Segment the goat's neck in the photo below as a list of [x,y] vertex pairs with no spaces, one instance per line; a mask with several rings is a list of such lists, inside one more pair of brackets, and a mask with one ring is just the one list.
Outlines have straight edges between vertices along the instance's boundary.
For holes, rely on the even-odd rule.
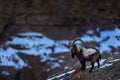
[[80,60],[82,60],[84,58],[83,55],[84,57],[83,53],[83,49],[81,48],[82,49],[78,48],[80,49],[79,52],[76,53],[77,58]]
[[82,47],[82,50],[84,51],[88,50],[84,47]]
[[81,46],[77,46],[78,53],[79,52],[80,52],[82,48]]

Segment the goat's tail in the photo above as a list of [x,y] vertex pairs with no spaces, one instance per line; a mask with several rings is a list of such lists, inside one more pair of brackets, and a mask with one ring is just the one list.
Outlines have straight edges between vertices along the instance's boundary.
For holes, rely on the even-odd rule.
[[98,49],[95,48],[93,49],[97,49],[96,50],[99,55],[98,59],[101,60],[101,55]]

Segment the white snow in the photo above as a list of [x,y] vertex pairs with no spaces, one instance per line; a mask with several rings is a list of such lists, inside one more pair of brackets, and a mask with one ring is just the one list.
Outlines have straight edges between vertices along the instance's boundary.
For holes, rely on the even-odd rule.
[[64,60],[60,60],[57,62],[61,63],[66,62]]
[[113,65],[114,63],[112,62],[115,62],[120,61],[120,59],[116,59],[112,60],[108,61],[109,62],[101,66],[99,67],[101,68],[105,68]]
[[11,74],[7,71],[2,71],[2,73],[0,74],[7,76],[9,76]]
[[[44,62],[53,58],[48,56],[53,53],[69,52],[69,49],[64,46],[64,44],[68,41],[66,40],[56,41],[56,42],[53,40],[49,38],[48,38],[41,33],[33,32],[27,32],[25,33],[19,33],[15,36],[10,37],[13,39],[10,42],[9,40],[4,44],[7,46],[8,46],[6,50],[5,50],[1,48],[0,51],[0,66],[11,66],[17,69],[21,68],[25,66],[28,66],[28,64],[23,61],[16,53],[19,53],[17,52],[29,55],[40,56],[41,58],[41,62]],[[15,49],[9,46],[10,45],[12,44],[13,45],[19,45],[22,47],[20,48],[25,48],[27,49]],[[60,67],[60,64],[54,63],[55,64],[51,67],[53,68]],[[51,49],[54,48],[54,50]],[[58,61],[58,58],[57,59]]]
[[[103,63],[107,60],[105,59],[101,59],[100,61],[100,65],[105,64]],[[96,64],[95,62],[94,66],[98,66],[97,62]],[[86,68],[91,68],[91,66],[87,66]]]
[[65,70],[69,69],[69,66],[65,66],[64,69]]
[[46,79],[48,80],[52,80],[58,78],[59,78],[68,74],[73,74],[71,73],[75,72],[75,70],[71,70],[71,71],[66,72],[56,76],[51,78]]
[[25,33],[20,33],[17,35],[22,36],[43,36],[43,34],[36,32],[27,32]]
[[[31,32],[27,33],[20,33],[17,35],[22,36],[27,36],[25,37],[20,38],[18,37],[11,37],[14,39],[11,41],[7,41],[6,43],[7,45],[12,44],[17,44],[25,46],[25,47],[30,49],[25,50],[20,50],[18,51],[28,55],[36,55],[34,56],[41,55],[43,57],[45,53],[46,54],[51,54],[52,52],[51,48],[49,48],[55,46],[53,45],[58,45],[56,46],[55,47],[54,53],[66,52],[70,52],[68,51],[70,50],[62,45],[65,41],[63,40],[64,41],[59,41],[59,44],[57,41],[55,44],[55,41],[51,39],[44,36],[43,34],[34,32]],[[44,60],[41,61],[46,61],[45,58],[43,58]]]
[[[106,68],[106,67],[109,67],[112,66],[114,63],[111,63],[111,62],[116,62],[116,61],[119,61],[120,59],[114,59],[114,60],[110,60],[108,63],[105,63],[105,62],[107,59],[101,59],[100,64],[101,65],[99,69]],[[65,75],[67,75],[67,74],[71,74],[76,71],[75,70],[72,70],[64,73],[62,73],[56,76],[47,79],[47,80],[54,80],[55,79],[65,80],[62,78],[61,77],[65,76]],[[91,68],[91,66],[87,66],[87,68]],[[97,63],[96,62],[94,66],[97,66]],[[68,66],[65,67],[65,68],[68,68]],[[109,63],[110,62],[110,63]],[[97,69],[96,70],[97,70]],[[94,70],[95,71],[95,70]],[[60,78],[61,78],[61,79]]]
[[18,51],[14,49],[9,47],[6,51],[2,49],[0,49],[0,66],[12,66],[16,69],[22,68],[26,66],[28,66],[28,64],[23,61],[17,54],[14,54]]
[[58,63],[53,63],[54,65],[53,64],[52,69],[59,67],[60,67],[62,66]]
[[[86,34],[81,37],[81,39],[85,42],[89,42],[93,41],[99,43],[100,45],[101,46],[97,48],[99,49],[101,53],[105,52],[109,52],[110,54],[111,50],[110,46],[115,47],[113,48],[117,48],[120,47],[120,29],[116,27],[114,30],[110,30],[102,31],[100,33],[100,37],[99,37],[96,35],[93,36],[87,35]],[[93,33],[94,31],[89,30],[91,31],[87,30],[89,31],[85,33]],[[119,38],[116,38],[117,37]]]
[[[64,47],[56,47],[55,49],[55,53],[60,53],[65,52],[69,52],[69,49],[63,46]],[[62,49],[62,50],[61,51],[61,49]]]
[[[60,53],[65,53],[65,52],[69,53],[71,51],[64,45],[67,45],[69,40],[61,40],[57,41],[49,38],[42,34],[43,33],[33,32],[28,32],[24,33],[19,33],[15,36],[10,37],[13,39],[10,41],[6,41],[5,45],[8,46],[6,50],[0,48],[0,66],[11,66],[17,69],[22,68],[26,66],[30,66],[30,65],[23,61],[17,54],[17,53],[21,53],[29,55],[40,56],[41,58],[41,62],[44,62],[48,60],[52,61],[52,59],[53,57],[48,56],[53,53],[57,54]],[[98,46],[96,46],[100,51],[100,53],[102,53],[106,52],[111,53],[112,50],[110,46],[116,48],[120,47],[120,29],[116,27],[115,29],[111,30],[101,31],[101,33],[99,28],[98,27],[96,31],[100,32],[100,36],[99,37],[95,34],[95,31],[91,29],[86,32],[87,33],[82,36],[83,37],[79,37],[85,42],[89,42],[93,41],[98,43],[100,44],[99,48]],[[15,45],[19,45],[22,47],[20,48],[25,48],[27,49],[16,49],[9,46],[10,44]],[[58,64],[54,63],[53,67],[60,67],[60,64]],[[61,63],[65,61],[59,61],[57,57],[58,62]],[[92,34],[92,36],[89,35]]]
[[120,59],[116,59],[108,61],[109,62],[115,62],[120,61]]
[[90,34],[94,34],[94,31],[93,30],[89,30],[85,33]]
[[50,69],[52,69],[61,67],[61,65],[57,62],[49,62],[46,64],[50,65]]
[[100,68],[104,68],[109,67],[113,65],[113,63],[107,63],[101,66],[100,67]]

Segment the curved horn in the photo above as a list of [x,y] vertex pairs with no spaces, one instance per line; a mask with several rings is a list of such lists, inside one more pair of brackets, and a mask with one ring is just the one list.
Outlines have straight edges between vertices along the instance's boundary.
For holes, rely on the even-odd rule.
[[82,40],[78,38],[74,40],[73,41],[72,45],[74,45],[76,41],[80,41],[84,44],[83,40]]

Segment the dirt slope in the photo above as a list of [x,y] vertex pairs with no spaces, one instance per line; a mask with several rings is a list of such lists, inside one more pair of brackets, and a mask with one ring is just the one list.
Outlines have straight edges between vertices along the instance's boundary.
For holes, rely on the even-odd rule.
[[[105,61],[102,65],[101,63],[101,67],[105,64],[111,64],[112,62],[112,66],[110,66],[103,68],[97,69],[99,68],[95,67],[93,72],[91,73],[89,73],[90,68],[83,71],[78,70],[80,69],[81,68],[77,66],[77,68],[74,67],[75,70],[76,71],[71,74],[67,74],[58,78],[50,79],[53,80],[61,80],[59,79],[66,80],[119,80],[120,78],[120,71],[119,73],[120,69],[120,60],[117,59],[120,59],[120,54],[117,54],[112,56],[106,57],[106,60]],[[59,76],[63,74],[64,73],[59,72],[61,73],[56,75],[57,76]],[[105,56],[104,54],[103,56]],[[66,73],[68,73],[67,71]],[[54,75],[53,77],[55,77]],[[114,61],[111,61],[112,60]]]

